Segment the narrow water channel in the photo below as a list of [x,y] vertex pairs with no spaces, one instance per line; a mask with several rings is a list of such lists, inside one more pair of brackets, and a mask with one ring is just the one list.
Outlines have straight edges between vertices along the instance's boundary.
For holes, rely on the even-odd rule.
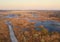
[[13,28],[11,22],[8,22],[7,20],[6,24],[7,24],[9,29],[10,35],[11,42],[18,42],[18,41],[14,33]]

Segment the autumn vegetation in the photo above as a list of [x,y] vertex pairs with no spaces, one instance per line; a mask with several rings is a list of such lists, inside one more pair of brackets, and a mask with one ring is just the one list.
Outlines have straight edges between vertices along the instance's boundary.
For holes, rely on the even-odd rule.
[[[4,11],[0,12],[0,42],[11,42],[11,40],[8,27],[5,22],[6,21],[10,21],[12,23],[14,32],[16,37],[18,40],[18,42],[60,42],[60,32],[54,32],[56,31],[52,32],[49,32],[48,29],[47,29],[42,25],[36,27],[35,24],[35,22],[30,22],[29,23],[29,19],[32,20],[36,21],[35,20],[39,21],[43,21],[50,20],[59,21],[60,23],[60,11],[38,11],[34,10],[36,11],[12,11],[2,12]],[[6,18],[4,17],[10,14],[11,14],[18,15],[18,17]],[[37,18],[32,16],[32,14],[36,14],[39,16]],[[26,19],[27,17],[28,19],[28,20]],[[54,16],[54,14],[55,14],[55,15]],[[25,19],[24,20],[24,18],[25,18]],[[36,29],[37,28],[39,29]]]

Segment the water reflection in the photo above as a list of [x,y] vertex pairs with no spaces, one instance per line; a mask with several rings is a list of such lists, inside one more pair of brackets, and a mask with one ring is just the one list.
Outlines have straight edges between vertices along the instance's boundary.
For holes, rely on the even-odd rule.
[[[37,27],[38,26],[42,25],[47,29],[48,29],[49,32],[56,31],[60,32],[60,22],[52,21],[53,20],[49,20],[45,21],[29,21],[32,22],[36,22],[35,26]],[[37,30],[39,30],[39,28],[34,28]]]
[[[35,22],[35,24],[36,22],[35,27],[42,25],[47,29],[48,29],[49,32],[56,31],[60,32],[60,22],[50,20],[42,21],[32,20],[26,17],[27,18],[23,18],[24,19],[25,19],[30,22]],[[9,18],[15,18],[21,15],[9,14],[8,15],[4,17]],[[34,29],[39,31],[41,29],[38,28],[36,28]],[[37,18],[38,16],[35,14],[32,15]],[[20,18],[19,17],[19,19],[20,19]],[[22,19],[22,18],[21,18],[21,19]]]
[[9,14],[4,17],[5,18],[16,18],[21,15]]

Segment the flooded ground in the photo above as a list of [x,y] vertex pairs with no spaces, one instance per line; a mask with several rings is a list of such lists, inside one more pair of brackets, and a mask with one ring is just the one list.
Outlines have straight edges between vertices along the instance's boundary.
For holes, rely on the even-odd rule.
[[[41,21],[36,20],[32,20],[27,17],[25,18],[23,18],[21,19],[25,19],[30,22],[35,22],[36,24],[35,25],[36,27],[42,25],[45,27],[47,28],[45,29],[49,29],[47,30],[51,32],[52,31],[56,31],[60,32],[60,22],[55,21],[51,20]],[[7,18],[19,18],[20,20],[19,15],[10,14],[4,17]],[[33,17],[36,18],[39,16],[34,14],[33,13]]]
[[[49,32],[57,31],[60,32],[60,22],[51,20],[42,21],[34,20],[29,19],[28,17],[24,18],[19,18],[19,15],[10,14],[4,17],[7,18],[13,18],[24,19],[30,22],[35,22],[36,24],[35,25],[36,27],[42,25],[45,27],[46,27],[46,30],[47,28]],[[34,14],[33,15],[34,18],[38,18],[38,15]],[[37,28],[36,28],[37,30],[39,29]]]
[[[9,13],[9,14],[5,14],[3,15],[3,14],[0,14],[0,16],[1,18],[0,18],[0,21],[3,21],[1,23],[3,23],[1,24],[3,27],[4,29],[7,28],[8,33],[9,32],[9,36],[11,41],[10,42],[42,42],[42,39],[45,40],[45,42],[53,42],[54,41],[55,42],[55,40],[57,40],[57,42],[59,42],[60,41],[60,36],[59,35],[60,35],[60,21],[57,21],[55,19],[60,19],[55,17],[49,17],[49,15],[48,14],[46,15],[46,13],[44,13],[43,12],[41,13],[39,12],[39,13],[36,13],[34,12],[34,13],[29,13],[29,12],[28,13],[22,12],[22,13],[18,13],[18,14],[17,13],[13,13],[11,14]],[[2,24],[4,23],[6,27],[3,26]],[[7,39],[6,42],[8,42]],[[8,38],[7,36],[5,37]],[[29,14],[28,13],[29,13]],[[50,13],[49,14],[50,14]],[[3,31],[2,31],[3,32]],[[7,35],[7,34],[6,34]],[[1,38],[0,38],[1,39]],[[3,40],[2,40],[3,41]]]

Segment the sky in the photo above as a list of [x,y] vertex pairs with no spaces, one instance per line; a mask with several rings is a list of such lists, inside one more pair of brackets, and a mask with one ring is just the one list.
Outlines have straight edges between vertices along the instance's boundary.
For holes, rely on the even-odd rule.
[[0,0],[0,10],[60,10],[60,0]]

